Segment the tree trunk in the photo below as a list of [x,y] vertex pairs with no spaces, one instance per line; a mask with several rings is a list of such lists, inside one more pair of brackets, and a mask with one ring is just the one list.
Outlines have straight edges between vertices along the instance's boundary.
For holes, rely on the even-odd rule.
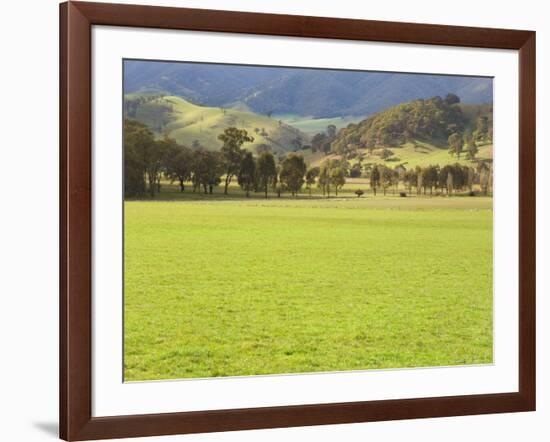
[[211,184],[209,187],[209,193],[212,194],[213,194],[213,187]]
[[269,198],[268,197],[268,187],[266,183],[265,188],[265,199]]
[[153,177],[151,176],[149,176],[149,188],[150,196],[153,197],[154,197],[155,191],[155,181]]
[[231,175],[227,173],[225,181],[224,194],[228,195],[228,186],[231,180]]
[[184,183],[183,179],[180,178],[179,180],[180,186],[180,192],[184,192],[185,188],[184,187]]

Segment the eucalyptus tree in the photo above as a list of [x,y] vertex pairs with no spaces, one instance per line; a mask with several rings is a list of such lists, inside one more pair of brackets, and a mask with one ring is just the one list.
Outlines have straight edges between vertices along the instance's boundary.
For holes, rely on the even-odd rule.
[[330,172],[331,174],[330,160],[327,160],[321,165],[318,180],[318,187],[322,190],[323,196],[331,197],[330,196],[331,183],[331,179]]
[[345,185],[346,181],[345,174],[345,170],[344,168],[339,166],[339,167],[332,168],[330,174],[330,179],[331,183],[334,187],[336,196],[338,196],[338,190],[342,188]]
[[251,152],[246,152],[241,162],[240,169],[238,177],[238,182],[241,187],[246,193],[246,197],[250,197],[250,190],[254,188],[255,183],[256,179],[256,163],[253,156]]
[[126,119],[124,123],[124,172],[125,178],[124,183],[126,196],[131,196],[140,195],[146,192],[146,171],[148,152],[154,144],[154,136],[151,130],[145,125],[134,120],[130,120]]
[[178,181],[181,193],[185,190],[185,182],[191,178],[193,157],[192,150],[185,146],[172,141],[167,147],[164,158],[164,168],[166,177],[173,181]]
[[461,134],[457,132],[455,132],[449,136],[448,141],[448,148],[449,154],[453,155],[452,156],[456,155],[458,159],[460,159],[460,155],[463,149],[464,143],[463,138]]
[[274,156],[271,152],[264,152],[258,157],[256,166],[257,172],[258,184],[258,188],[262,189],[265,193],[266,200],[268,196],[268,188],[275,185],[277,181],[277,169]]
[[225,176],[224,189],[224,194],[227,194],[229,185],[234,177],[238,175],[240,166],[245,152],[241,147],[246,142],[253,142],[254,138],[248,135],[248,132],[244,129],[239,129],[235,127],[230,127],[225,129],[223,133],[218,136],[218,139],[223,142],[223,144],[220,150],[222,156]]
[[305,182],[304,178],[307,168],[303,156],[292,153],[286,157],[281,164],[281,170],[279,175],[279,179],[282,185],[286,187],[294,197],[299,191]]
[[470,160],[474,160],[479,150],[477,144],[473,135],[471,135],[468,139],[466,148],[467,154],[467,158]]
[[373,191],[374,196],[376,196],[377,190],[380,186],[381,175],[380,172],[379,165],[376,164],[372,166],[370,173],[370,186]]
[[203,148],[201,148],[193,152],[192,171],[192,180],[194,188],[194,192],[198,188],[202,187],[206,195],[208,193],[213,194],[213,187],[219,185],[221,181],[221,177],[224,173],[224,169],[222,159],[220,153],[209,151]]
[[383,190],[383,194],[386,195],[387,189],[393,185],[395,177],[392,169],[383,165],[381,165],[380,167],[379,165],[380,171],[380,184]]
[[320,172],[320,168],[318,167],[314,167],[307,170],[305,179],[306,187],[309,191],[310,197],[311,195],[311,191],[312,187],[315,183],[317,178],[318,177]]

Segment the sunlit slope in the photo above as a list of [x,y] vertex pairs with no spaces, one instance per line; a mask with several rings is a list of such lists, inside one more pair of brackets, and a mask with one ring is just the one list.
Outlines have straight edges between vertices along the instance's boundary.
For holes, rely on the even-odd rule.
[[[475,162],[471,161],[466,158],[466,152],[462,153],[459,160],[456,156],[451,156],[446,148],[440,148],[424,142],[416,142],[416,149],[410,142],[400,147],[390,148],[394,155],[385,161],[379,156],[383,148],[375,148],[371,155],[366,149],[359,149],[359,155],[363,157],[362,164],[371,163],[383,164],[392,168],[403,163],[408,168],[419,166],[424,167],[430,165],[437,165],[442,166],[450,164],[460,163],[466,165],[475,165]],[[304,157],[310,166],[320,166],[327,158],[340,158],[335,154],[331,154],[327,156],[319,152],[312,154],[310,150],[304,151]],[[478,145],[478,153],[475,160],[491,160],[493,157],[493,144]],[[357,159],[351,159],[350,164],[357,162]]]
[[[275,118],[239,110],[216,107],[199,106],[176,96],[159,97],[153,98],[147,98],[128,113],[126,118],[132,118],[146,124],[159,136],[165,133],[174,138],[180,143],[190,146],[196,141],[210,150],[218,150],[222,143],[216,138],[227,128],[232,126],[242,129],[246,129],[254,138],[254,143],[247,143],[244,147],[254,151],[257,146],[264,144],[270,146],[273,152],[285,152],[293,149],[295,140],[299,138],[304,142],[308,141],[308,135]],[[138,100],[140,96],[134,95],[127,95],[125,100]]]

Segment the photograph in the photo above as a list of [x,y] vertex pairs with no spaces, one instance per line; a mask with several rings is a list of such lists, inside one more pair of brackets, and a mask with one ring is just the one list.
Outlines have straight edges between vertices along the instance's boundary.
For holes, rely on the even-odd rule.
[[124,382],[139,381],[478,365],[493,363],[493,77],[366,71],[289,66],[238,65],[181,61],[123,59],[124,292]]
[[547,441],[550,424],[549,344],[550,280],[550,200],[543,190],[550,187],[550,131],[543,128],[549,117],[550,32],[543,2],[463,2],[451,9],[437,0],[378,2],[295,0],[161,0],[30,0],[2,3],[5,69],[1,69],[4,102],[2,152],[5,172],[0,253],[2,257],[2,418],[0,442],[94,441],[209,442],[382,442]]

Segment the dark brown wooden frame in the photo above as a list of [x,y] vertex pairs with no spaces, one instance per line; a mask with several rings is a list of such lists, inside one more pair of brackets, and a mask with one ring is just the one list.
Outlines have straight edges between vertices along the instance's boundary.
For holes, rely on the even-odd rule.
[[[60,437],[66,440],[81,440],[329,424],[526,411],[535,410],[535,56],[535,32],[508,30],[312,17],[96,3],[68,2],[60,5]],[[519,228],[519,392],[492,394],[277,407],[105,417],[92,417],[91,258],[92,235],[91,226],[91,25],[105,25],[354,40],[506,49],[519,51],[519,169],[520,173]]]

